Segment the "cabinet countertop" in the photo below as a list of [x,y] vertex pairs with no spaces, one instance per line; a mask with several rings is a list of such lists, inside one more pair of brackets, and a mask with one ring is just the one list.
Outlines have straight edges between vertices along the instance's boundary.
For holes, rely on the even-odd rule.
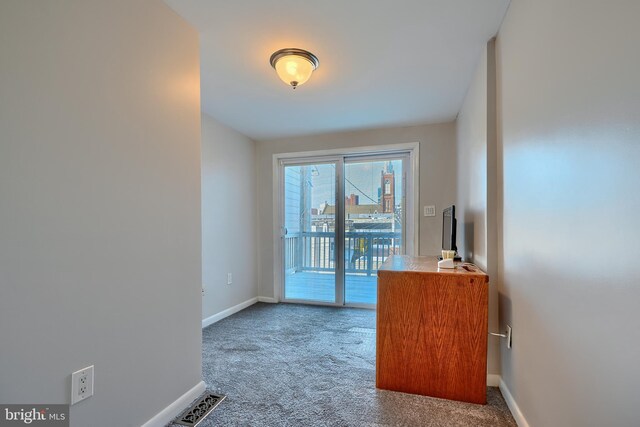
[[393,273],[400,272],[405,273],[410,272],[428,274],[443,274],[465,276],[477,276],[487,282],[489,279],[488,275],[481,270],[476,266],[470,263],[456,262],[456,268],[452,269],[446,269],[438,268],[438,259],[434,256],[422,256],[418,257],[403,255],[393,255],[386,260],[378,270],[378,275],[388,273]]

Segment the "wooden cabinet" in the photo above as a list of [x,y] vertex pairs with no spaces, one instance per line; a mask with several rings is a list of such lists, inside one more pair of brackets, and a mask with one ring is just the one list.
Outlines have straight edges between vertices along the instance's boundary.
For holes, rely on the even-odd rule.
[[488,276],[473,265],[458,263],[454,270],[438,269],[436,257],[391,256],[381,267],[378,272],[376,367],[376,384],[378,388],[482,404],[486,403],[488,303]]

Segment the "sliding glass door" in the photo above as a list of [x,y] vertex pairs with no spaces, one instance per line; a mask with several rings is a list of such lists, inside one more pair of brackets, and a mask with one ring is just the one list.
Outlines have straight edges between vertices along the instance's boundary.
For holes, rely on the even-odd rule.
[[336,303],[336,191],[336,162],[326,163],[284,165],[283,169],[284,187],[284,225],[283,229],[284,251],[284,300],[296,301]]
[[352,157],[346,156],[318,161],[311,159],[298,159],[282,162],[280,167],[283,292],[283,301],[371,307],[377,303],[377,270],[390,255],[405,253],[406,193],[406,174],[409,156],[402,154],[381,156]]
[[345,305],[369,305],[376,304],[377,288],[377,270],[390,255],[404,253],[403,239],[404,221],[404,187],[403,183],[404,159],[395,157],[382,159],[348,160],[345,164],[345,212],[344,219],[345,241]]

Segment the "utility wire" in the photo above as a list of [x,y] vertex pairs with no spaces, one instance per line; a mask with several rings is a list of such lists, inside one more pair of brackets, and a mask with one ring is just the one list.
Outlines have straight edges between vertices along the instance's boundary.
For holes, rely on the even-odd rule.
[[[347,178],[345,176],[344,180],[350,184],[365,197],[373,202],[373,203],[378,204],[378,201],[374,199],[367,195],[364,191],[359,188],[352,182]],[[335,169],[336,169],[336,166],[333,164],[330,165]]]
[[346,181],[350,184],[365,197],[377,204],[379,202],[370,197],[354,184],[347,178],[345,176],[345,181]]

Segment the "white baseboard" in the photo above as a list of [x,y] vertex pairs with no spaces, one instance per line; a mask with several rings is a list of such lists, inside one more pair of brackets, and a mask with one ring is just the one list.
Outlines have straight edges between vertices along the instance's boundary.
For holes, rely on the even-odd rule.
[[504,398],[516,422],[519,427],[529,427],[529,425],[514,399],[505,382],[501,378],[499,382],[499,387]]
[[171,421],[183,411],[190,403],[201,395],[205,390],[206,386],[203,380],[199,382],[199,383],[157,414],[147,422],[142,425],[142,427],[163,427]]
[[258,297],[258,301],[260,302],[269,303],[278,303],[278,300],[274,298],[270,297],[264,297],[260,296],[262,297]]
[[494,387],[499,387],[501,379],[501,376],[496,374],[488,374],[487,377],[487,386]]
[[244,309],[258,302],[258,298],[255,297],[248,300],[213,315],[202,320],[202,328],[204,328],[223,319]]

